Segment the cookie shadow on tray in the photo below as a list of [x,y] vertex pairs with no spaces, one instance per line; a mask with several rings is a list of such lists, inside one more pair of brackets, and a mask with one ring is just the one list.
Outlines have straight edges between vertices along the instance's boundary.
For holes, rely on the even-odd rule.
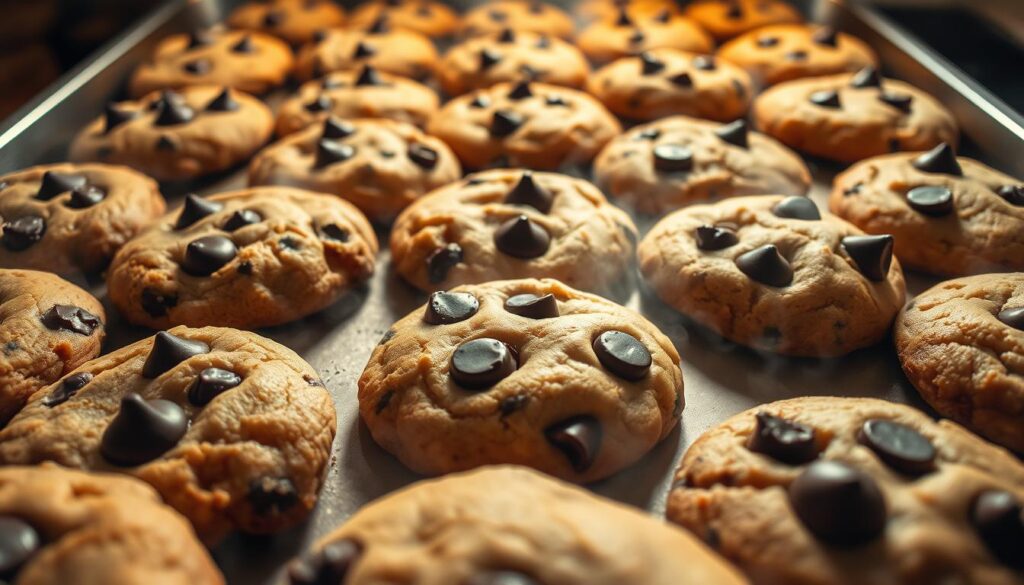
[[352,319],[365,304],[371,292],[371,285],[367,282],[362,282],[347,291],[334,303],[322,310],[290,323],[268,328],[259,329],[260,333],[290,348],[300,355],[304,355],[326,339],[330,333]]

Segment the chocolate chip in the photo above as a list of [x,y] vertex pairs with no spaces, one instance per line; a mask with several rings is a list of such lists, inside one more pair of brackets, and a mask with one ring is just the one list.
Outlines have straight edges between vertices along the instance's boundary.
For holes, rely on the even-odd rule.
[[998,319],[1005,324],[1016,329],[1024,330],[1024,307],[1018,307],[1014,308],[1003,308],[997,315]]
[[538,38],[535,44],[536,47],[540,49],[546,49],[550,48],[551,44],[551,39],[546,35],[542,35],[538,37]]
[[532,97],[533,95],[529,81],[523,80],[513,86],[507,95],[508,99],[516,101],[527,98]]
[[670,22],[672,18],[672,12],[668,9],[664,9],[654,16],[652,20],[657,23],[666,24]]
[[812,103],[821,107],[836,109],[841,108],[839,94],[833,90],[814,91],[810,96],[809,99]]
[[668,78],[669,82],[678,87],[693,87],[693,82],[692,78],[688,72],[681,72]]
[[592,466],[600,448],[603,433],[600,422],[592,416],[584,415],[571,418],[555,424],[545,429],[545,436],[550,443],[567,457],[572,468],[578,473],[583,473]]
[[459,322],[467,319],[474,315],[479,309],[479,300],[471,293],[438,291],[431,294],[428,300],[423,318],[424,322],[433,325],[449,324]]
[[323,42],[328,37],[329,31],[325,29],[319,29],[314,32],[312,38],[314,44],[319,44]]
[[167,332],[162,331],[155,335],[152,348],[143,366],[142,377],[149,379],[153,379],[166,372],[191,357],[210,352],[210,347],[205,343],[175,336]]
[[356,149],[352,145],[346,144],[329,139],[320,139],[317,143],[317,152],[313,167],[315,169],[321,169],[330,165],[346,161],[356,155]]
[[998,188],[997,194],[1013,206],[1024,206],[1024,184],[1020,185],[1005,185]]
[[516,394],[518,395],[508,396],[502,399],[499,404],[499,411],[502,418],[508,417],[515,412],[521,410],[526,407],[530,399],[529,395],[523,394]]
[[479,69],[483,71],[488,69],[500,62],[502,58],[501,54],[496,51],[489,48],[483,48],[479,54]]
[[787,60],[792,61],[806,61],[809,55],[806,50],[795,50],[785,54],[784,56]]
[[903,424],[883,419],[870,419],[863,424],[858,435],[858,440],[872,450],[890,467],[897,471],[911,475],[920,475],[933,470],[936,451],[930,440],[911,427]]
[[230,89],[224,88],[220,93],[207,104],[205,111],[212,112],[222,112],[237,111],[240,106],[239,102],[233,98]]
[[432,170],[437,166],[438,160],[438,151],[423,145],[414,143],[409,146],[407,153],[410,160],[422,168],[428,170]]
[[505,310],[516,315],[533,319],[539,319],[554,318],[559,316],[558,304],[554,296],[550,293],[538,297],[537,295],[529,293],[525,293],[512,296],[507,299],[504,304]]
[[494,233],[494,241],[498,250],[510,256],[523,259],[529,259],[543,256],[548,250],[550,243],[550,236],[544,228],[524,215],[520,215],[501,224]]
[[255,52],[255,46],[252,37],[249,35],[245,35],[231,47],[231,51],[235,53],[248,54]]
[[741,6],[736,2],[731,2],[727,7],[725,15],[727,19],[734,20],[738,20],[743,18],[744,12]]
[[812,221],[821,220],[821,215],[815,203],[809,198],[798,196],[791,196],[785,198],[773,207],[772,211],[775,216],[782,218]]
[[630,45],[639,45],[643,43],[645,39],[645,35],[642,31],[638,29],[633,32],[628,38],[627,40]]
[[753,280],[770,286],[781,287],[787,286],[793,281],[793,270],[789,263],[780,253],[776,245],[768,244],[755,249],[738,256],[735,260],[737,267],[745,274]]
[[511,349],[503,342],[489,338],[479,338],[460,344],[453,353],[450,362],[450,374],[454,382],[464,388],[472,390],[484,390],[493,386],[513,373],[517,368],[516,360]]
[[348,230],[332,223],[332,224],[323,225],[320,229],[321,238],[336,241],[344,243],[349,241],[351,235]]
[[295,506],[299,500],[298,494],[294,485],[290,479],[265,477],[254,480],[250,483],[247,498],[254,512],[260,516],[275,516],[286,512]]
[[290,564],[288,570],[289,585],[335,585],[344,582],[346,577],[354,563],[358,560],[362,552],[361,546],[353,540],[347,539],[341,539],[329,543],[319,550],[298,559]]
[[325,90],[337,89],[341,88],[348,87],[348,83],[343,80],[336,77],[324,77],[321,83],[321,88]]
[[59,386],[41,400],[44,406],[51,408],[67,401],[92,380],[94,376],[88,372],[81,372],[66,377]]
[[469,104],[469,107],[476,109],[481,109],[486,107],[490,105],[490,101],[485,97],[481,95],[477,95]]
[[642,66],[641,71],[642,75],[653,75],[665,70],[665,63],[657,58],[649,52],[642,52],[639,57]]
[[93,206],[101,202],[106,196],[106,191],[99,187],[92,185],[87,185],[83,187],[79,187],[71,191],[71,196],[65,204],[66,207],[74,209],[85,209]]
[[336,140],[344,139],[352,135],[356,132],[355,126],[346,121],[337,118],[332,116],[326,119],[323,126],[322,134],[322,138]]
[[366,29],[367,33],[375,35],[386,33],[390,31],[390,25],[387,13],[383,11],[378,18]]
[[778,37],[770,36],[765,37],[759,37],[756,41],[757,46],[763,48],[768,48],[776,46],[779,44],[780,40]]
[[177,150],[177,146],[175,142],[169,137],[163,134],[157,141],[155,146],[158,151],[162,151],[173,152]]
[[333,104],[333,100],[329,96],[321,94],[309,102],[303,105],[305,110],[312,113],[318,113],[328,111],[330,110]]
[[183,70],[188,73],[194,75],[203,75],[209,72],[212,68],[212,63],[207,59],[199,59],[197,60],[189,61],[183,65]]
[[646,377],[652,364],[651,354],[644,344],[633,336],[625,332],[612,330],[601,333],[593,342],[592,347],[599,360],[604,367],[617,376],[630,381],[637,381]]
[[501,571],[487,571],[475,574],[469,577],[464,585],[539,585],[538,581],[522,573],[515,571],[499,570]]
[[52,307],[41,316],[41,322],[48,328],[52,330],[68,331],[87,336],[92,334],[95,329],[101,325],[101,321],[99,317],[82,308],[74,306],[57,304]]
[[910,112],[913,99],[911,95],[898,93],[888,92],[883,92],[878,97],[879,100],[889,105],[906,113]]
[[154,123],[157,126],[169,126],[183,124],[190,121],[195,117],[195,113],[189,106],[184,103],[178,95],[170,92],[164,92],[157,104],[158,114]]
[[818,455],[815,443],[815,430],[808,426],[763,412],[757,412],[756,417],[756,427],[747,442],[747,447],[752,451],[766,455],[778,461],[791,465],[800,465],[814,460]]
[[790,504],[803,524],[819,539],[831,545],[844,546],[854,546],[864,544],[876,538],[884,531],[887,519],[886,503],[880,488],[870,476],[844,463],[836,461],[818,461],[811,464],[790,484],[788,492]]
[[20,568],[32,557],[37,553],[41,545],[41,540],[39,534],[31,525],[20,519],[10,516],[0,516],[0,576],[11,579],[12,584]]
[[265,14],[263,20],[264,27],[274,27],[279,26],[283,21],[286,15],[282,12],[277,10],[268,10]]
[[549,190],[539,185],[536,181],[531,171],[523,171],[518,182],[506,195],[504,199],[504,204],[517,205],[524,205],[532,207],[543,213],[548,213],[552,207],[554,196]]
[[108,103],[105,107],[105,122],[104,133],[108,133],[115,128],[140,116],[140,111],[124,109],[113,103]]
[[187,49],[191,50],[211,45],[215,43],[215,38],[212,32],[208,30],[200,29],[189,33]]
[[162,317],[167,315],[168,309],[177,305],[178,299],[176,295],[167,295],[161,294],[149,288],[144,288],[140,296],[141,306],[151,317]]
[[838,33],[834,28],[825,26],[818,29],[812,36],[812,40],[817,44],[835,48],[838,43]]
[[873,66],[867,66],[856,73],[851,79],[850,86],[857,88],[881,88],[882,79],[877,69]]
[[502,29],[497,38],[497,41],[502,44],[510,44],[515,42],[515,34],[513,29],[507,27]]
[[952,147],[946,143],[942,143],[929,151],[922,154],[913,160],[911,164],[917,169],[923,172],[932,173],[939,173],[962,176],[962,170],[958,162]]
[[218,212],[224,207],[222,203],[207,200],[195,194],[187,195],[181,212],[175,225],[175,229],[179,230],[192,225],[203,218]]
[[568,106],[568,104],[562,96],[558,95],[550,95],[545,97],[545,104],[548,106]]
[[241,209],[234,212],[223,225],[222,228],[225,231],[232,232],[243,227],[256,224],[261,222],[263,218],[259,213],[254,210],[248,209]]
[[746,120],[739,119],[719,127],[715,131],[716,136],[725,142],[743,148],[748,148],[748,126]]
[[692,63],[695,68],[708,71],[715,70],[717,66],[714,56],[706,56],[702,55],[694,58]]
[[35,196],[38,200],[48,201],[62,194],[87,185],[87,180],[85,176],[74,174],[59,173],[54,171],[48,171],[43,174],[40,187]]
[[368,58],[373,56],[376,54],[376,50],[373,47],[362,41],[357,43],[357,44],[353,53],[353,59],[359,59]]
[[426,260],[428,281],[433,284],[437,284],[445,280],[449,271],[463,260],[463,249],[456,243],[450,243],[445,246],[437,249],[429,255]]
[[894,240],[892,235],[880,235],[848,236],[843,238],[841,242],[842,246],[854,261],[860,272],[873,281],[884,281],[888,274],[893,255]]
[[180,406],[172,402],[160,399],[146,400],[136,393],[131,392],[122,397],[120,409],[102,435],[101,444],[101,453],[106,460],[115,465],[127,467],[140,465],[155,459],[176,445],[187,431],[189,422],[185,413]]
[[216,235],[211,235],[198,238],[192,241],[187,245],[184,257],[181,264],[182,269],[187,273],[194,276],[209,276],[230,262],[236,257],[238,250],[234,243],[227,237]]
[[979,493],[970,510],[970,520],[990,552],[1003,563],[1016,569],[1024,569],[1024,557],[1021,553],[1021,544],[1024,540],[1024,513],[1020,502],[1012,493],[1001,490],[991,489]]
[[368,64],[363,67],[355,82],[355,86],[381,86],[385,85],[377,69]]
[[695,235],[697,243],[699,249],[707,251],[715,251],[724,249],[737,244],[739,240],[735,232],[727,228],[709,225],[701,225],[695,231]]
[[931,216],[938,217],[950,214],[954,209],[954,200],[952,191],[947,187],[936,185],[925,185],[910,189],[905,196],[911,208],[923,214]]
[[630,17],[625,7],[620,7],[617,17],[615,21],[615,26],[620,27],[629,27],[634,25],[633,21]]
[[189,402],[196,406],[205,406],[220,394],[241,384],[243,379],[234,372],[215,367],[203,369],[189,388],[187,394]]
[[2,244],[9,250],[15,252],[24,251],[42,239],[46,231],[46,222],[42,217],[34,215],[27,215],[3,224]]
[[657,171],[667,173],[692,171],[693,165],[693,154],[691,149],[685,146],[677,144],[660,144],[653,149],[654,167]]
[[656,128],[648,128],[637,134],[636,139],[639,140],[653,141],[658,139],[661,135],[661,131]]

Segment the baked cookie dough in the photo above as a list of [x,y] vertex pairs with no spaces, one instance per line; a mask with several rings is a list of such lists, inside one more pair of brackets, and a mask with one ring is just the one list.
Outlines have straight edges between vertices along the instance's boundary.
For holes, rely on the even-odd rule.
[[352,205],[337,198],[289,187],[266,187],[224,193],[204,199],[190,194],[181,209],[173,212],[121,248],[107,272],[108,295],[121,314],[130,322],[158,329],[181,324],[190,326],[217,325],[251,329],[282,324],[307,316],[332,304],[347,290],[366,279],[374,270],[377,240],[366,218]]
[[689,18],[695,21],[718,41],[724,41],[752,30],[776,24],[802,22],[802,15],[786,0],[695,0],[687,5],[684,14]]
[[679,14],[681,10],[678,3],[674,0],[582,0],[573,9],[573,15],[587,23],[600,20],[614,20],[618,18],[622,9],[626,9],[629,15],[639,18],[654,17],[664,13],[673,14]]
[[773,139],[749,129],[743,119],[724,124],[677,116],[635,127],[610,142],[594,161],[595,183],[609,196],[643,214],[660,215],[694,203],[736,196],[766,194],[805,195],[810,187],[810,173],[800,157]]
[[345,119],[358,118],[386,118],[413,124],[420,127],[425,126],[429,117],[439,109],[439,99],[435,91],[413,80],[379,71],[371,65],[364,65],[359,68],[331,73],[321,79],[309,81],[302,85],[294,95],[281,104],[278,110],[275,131],[281,137],[323,122],[331,115]]
[[888,233],[894,235],[896,255],[906,267],[934,274],[954,276],[975,273],[1024,270],[1024,182],[994,170],[975,160],[955,156],[949,145],[941,144],[930,151],[880,156],[862,161],[836,177],[829,203],[831,211],[869,233]]
[[156,493],[146,484],[130,478],[104,474],[90,474],[49,465],[30,467],[5,467],[0,470],[0,535],[3,539],[3,571],[5,583],[34,584],[104,583],[123,585],[223,585],[225,580],[185,519],[163,504]]
[[68,468],[120,472],[146,481],[158,491],[165,502],[188,518],[202,540],[212,545],[232,529],[250,533],[278,532],[301,522],[313,509],[331,451],[336,425],[333,401],[314,369],[288,348],[252,333],[215,327],[195,329],[176,327],[86,363],[60,381],[35,393],[25,407],[0,432],[0,465],[28,465],[51,461]]
[[416,287],[426,291],[444,290],[459,285],[517,278],[553,278],[575,288],[598,293],[616,293],[628,280],[632,267],[637,231],[627,214],[609,203],[598,189],[586,181],[562,175],[518,170],[493,170],[471,175],[465,180],[434,191],[413,203],[397,219],[392,230],[390,244],[392,265],[399,274]]
[[756,29],[731,40],[719,49],[718,56],[747,70],[756,83],[767,86],[795,79],[858,71],[865,67],[877,65],[878,60],[873,50],[865,43],[859,39],[826,26],[797,24],[781,24]]
[[75,161],[95,161],[128,166],[162,181],[177,181],[193,179],[227,170],[248,158],[269,139],[273,128],[273,116],[269,108],[256,98],[242,92],[221,87],[205,86],[190,86],[178,92],[167,90],[150,94],[139,100],[108,104],[105,113],[83,129],[75,138],[70,147],[70,158]]
[[943,142],[955,145],[958,137],[957,124],[951,113],[935,98],[906,83],[880,77],[875,69],[869,67],[855,74],[843,74],[790,81],[771,88],[756,98],[753,107],[753,118],[758,129],[778,139],[788,146],[812,155],[842,162],[852,162],[892,152],[929,150]]
[[896,347],[904,372],[926,401],[939,413],[969,427],[976,432],[1019,453],[1024,453],[1024,329],[1024,272],[973,276],[943,282],[916,297],[904,310],[896,321],[894,332]]
[[869,398],[805,397],[766,404],[741,413],[703,435],[685,454],[667,503],[667,517],[690,530],[745,572],[755,585],[784,583],[796,585],[912,584],[1017,585],[1023,583],[1020,547],[1024,531],[1020,508],[1024,500],[1024,466],[1005,451],[986,442],[948,420],[936,421],[909,406]]
[[354,9],[349,20],[350,27],[362,30],[374,28],[383,19],[396,28],[408,29],[432,38],[448,37],[455,33],[459,26],[459,16],[448,4],[432,0],[371,0],[360,5]]
[[725,122],[729,122],[746,116],[753,96],[750,79],[745,71],[726,61],[674,49],[651,49],[639,54],[618,59],[596,71],[588,79],[587,90],[596,97],[614,114],[629,120],[646,121],[655,120],[674,115],[683,115]]
[[460,29],[461,34],[467,37],[497,33],[507,28],[519,32],[532,32],[567,39],[572,36],[574,28],[573,18],[557,6],[533,0],[493,0],[476,6],[464,15]]
[[619,58],[658,48],[669,48],[698,53],[707,53],[713,50],[714,43],[710,36],[693,21],[669,11],[664,11],[653,16],[635,15],[630,14],[627,9],[621,9],[619,15],[613,20],[609,19],[595,22],[584,29],[579,35],[577,41],[578,45],[585,55],[594,62],[600,64],[609,62]]
[[33,392],[52,383],[81,364],[99,355],[105,332],[105,312],[100,302],[82,289],[50,273],[0,268],[0,425],[6,423],[23,405]]
[[249,169],[249,185],[287,185],[335,195],[353,204],[375,221],[384,222],[392,221],[396,214],[427,192],[459,180],[462,174],[458,159],[447,145],[439,139],[424,133],[410,124],[388,120],[355,120],[347,121],[331,118],[325,122],[287,137],[261,151],[253,160]]
[[138,98],[157,90],[174,89],[197,85],[213,85],[229,87],[253,94],[263,94],[285,82],[293,66],[294,58],[290,47],[282,41],[270,35],[253,32],[212,29],[195,31],[191,34],[171,35],[159,43],[150,59],[137,68],[128,84],[131,96]]
[[96,164],[73,164],[62,163],[34,167],[0,176],[0,267],[36,269],[66,275],[97,272],[106,266],[118,248],[165,212],[165,204],[155,181],[125,167]]
[[341,26],[346,21],[343,9],[332,0],[263,0],[249,2],[235,9],[228,17],[227,24],[232,28],[264,32],[282,39],[293,45],[301,45],[314,40],[320,31]]
[[456,96],[472,90],[485,88],[500,82],[510,82],[525,79],[574,88],[582,87],[590,70],[588,63],[582,53],[573,45],[557,37],[505,28],[502,32],[469,38],[454,46],[445,54],[438,69],[438,80],[443,90],[449,95]]
[[289,584],[340,583],[366,585],[381,583],[400,575],[409,583],[435,583],[477,585],[616,585],[624,583],[639,585],[739,585],[745,582],[732,568],[689,535],[636,510],[522,467],[498,466],[414,484],[368,505],[316,544],[311,551],[290,564]]
[[553,170],[566,166],[588,164],[604,145],[621,132],[621,124],[603,105],[590,95],[576,90],[545,84],[523,81],[516,83],[502,83],[466,94],[449,101],[428,123],[427,132],[446,141],[467,168],[478,169],[490,166],[524,167],[542,170]]
[[865,236],[859,229],[836,217],[822,215],[811,200],[803,197],[757,196],[728,199],[713,205],[692,206],[671,214],[654,226],[639,246],[640,270],[656,294],[667,304],[728,339],[747,346],[786,355],[818,357],[836,357],[876,343],[886,335],[905,298],[905,282],[898,262],[893,259],[892,236]]
[[436,48],[429,38],[414,31],[383,26],[369,31],[362,31],[346,29],[332,29],[319,36],[317,40],[303,47],[298,53],[295,70],[296,77],[303,81],[321,77],[331,72],[355,68],[368,64],[381,71],[421,81],[434,75],[439,57]]

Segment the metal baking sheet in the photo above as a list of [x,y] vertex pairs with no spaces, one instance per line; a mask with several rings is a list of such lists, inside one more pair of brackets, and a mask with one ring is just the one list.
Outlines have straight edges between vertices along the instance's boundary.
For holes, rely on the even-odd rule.
[[[375,344],[392,323],[423,303],[426,296],[400,280],[391,270],[389,252],[382,250],[376,275],[327,310],[290,325],[259,331],[297,351],[318,369],[335,400],[338,414],[338,430],[332,459],[318,507],[308,522],[289,532],[270,537],[231,536],[212,552],[231,584],[266,584],[279,582],[283,566],[289,558],[371,500],[420,479],[374,443],[358,415],[355,384]],[[679,426],[641,461],[611,478],[588,486],[596,492],[661,515],[675,466],[688,445],[708,429],[737,412],[765,402],[806,395],[849,395],[877,397],[927,408],[903,376],[890,340],[835,360],[793,359],[755,352],[730,343],[689,322],[639,286],[625,300],[626,305],[643,313],[674,341],[682,356],[686,406]],[[120,96],[123,81],[161,37],[218,21],[237,1],[175,0],[164,5],[54,85],[34,103],[22,109],[0,133],[0,173],[60,159],[75,132],[100,112],[105,101]],[[1024,124],[1012,111],[927,49],[915,43],[866,7],[847,5],[839,0],[821,0],[801,5],[815,20],[834,24],[868,40],[880,53],[890,75],[907,79],[939,97],[954,110],[968,139],[967,151],[1015,175],[1024,175],[1024,160],[1010,156],[1024,148]],[[209,193],[244,186],[244,174],[241,169],[197,184],[163,185],[172,208],[186,191]],[[109,335],[103,350],[110,351],[153,333],[124,323],[108,303]],[[824,209],[830,181],[839,167],[811,160],[815,181],[812,196]],[[927,276],[907,274],[909,294],[917,293],[937,282]],[[83,276],[77,280],[105,300],[102,281],[94,276]],[[387,233],[379,230],[378,237],[386,248]],[[645,232],[652,222],[638,222]]]

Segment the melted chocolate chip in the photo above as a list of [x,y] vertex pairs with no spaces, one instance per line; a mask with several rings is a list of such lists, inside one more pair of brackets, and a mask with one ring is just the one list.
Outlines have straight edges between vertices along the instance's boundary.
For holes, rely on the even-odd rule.
[[649,52],[644,52],[640,54],[639,58],[641,62],[641,74],[647,76],[657,74],[665,69],[665,63],[657,58]]
[[921,171],[929,173],[938,173],[962,176],[962,170],[958,162],[952,147],[946,143],[942,143],[931,150],[920,155],[911,162],[912,166]]
[[162,294],[149,288],[144,288],[140,296],[140,302],[143,309],[152,317],[162,317],[167,315],[168,309],[177,305],[178,300],[177,296]]
[[907,192],[906,199],[911,208],[923,214],[935,217],[947,215],[954,211],[954,199],[952,191],[947,187],[935,185],[917,186]]
[[390,25],[387,13],[383,11],[378,18],[366,29],[366,32],[374,35],[386,33],[390,31]]
[[548,95],[545,99],[545,104],[548,106],[568,106],[568,102],[560,95]]
[[1024,543],[1024,514],[1020,501],[1010,492],[992,489],[981,492],[974,501],[970,511],[970,519],[989,551],[1003,563],[1016,569],[1024,569],[1024,557],[1021,553],[1021,543]]
[[192,241],[187,245],[184,257],[181,263],[182,269],[187,273],[194,276],[209,276],[232,261],[236,257],[238,250],[234,243],[227,237],[215,235],[201,237]]
[[593,349],[602,365],[614,375],[630,381],[637,381],[646,377],[652,364],[652,357],[646,346],[635,337],[625,332],[612,330],[603,332],[595,338],[592,344]]
[[629,36],[627,40],[630,45],[640,45],[644,42],[645,38],[643,31],[637,29]]
[[92,185],[85,185],[87,186],[77,188],[71,191],[71,195],[65,204],[66,207],[73,209],[85,209],[93,206],[101,202],[106,196],[106,191],[99,187]]
[[373,47],[362,41],[357,43],[357,44],[353,54],[353,59],[362,59],[371,57],[375,55],[376,51]]
[[907,94],[888,92],[882,92],[878,97],[879,100],[889,105],[906,113],[910,112],[913,99],[911,95]]
[[344,582],[347,575],[351,568],[361,555],[362,551],[361,546],[355,541],[348,539],[342,539],[328,543],[320,550],[302,557],[291,563],[288,569],[288,579],[290,585],[336,585]]
[[766,455],[778,461],[791,465],[800,465],[814,460],[818,454],[815,442],[815,430],[808,426],[763,412],[758,412],[756,416],[756,426],[747,443],[747,447],[752,451]]
[[513,29],[507,27],[502,29],[497,38],[498,42],[502,44],[510,44],[515,42],[515,34]]
[[263,20],[264,26],[273,28],[279,26],[283,22],[285,15],[282,11],[276,10],[268,10],[265,14]]
[[352,135],[356,132],[356,127],[348,122],[332,116],[326,119],[323,126],[322,135],[323,139],[339,140],[344,139]]
[[348,230],[332,223],[325,225],[320,228],[320,232],[322,239],[332,240],[344,243],[349,241],[351,235]]
[[571,418],[548,427],[545,431],[545,436],[550,443],[567,457],[572,468],[578,473],[583,473],[593,465],[600,448],[603,432],[600,422],[592,416],[583,415]]
[[661,131],[656,128],[648,128],[637,134],[636,139],[638,140],[653,141],[658,139],[661,135]]
[[445,280],[449,271],[463,260],[463,249],[456,243],[450,243],[445,246],[437,249],[429,255],[426,260],[428,281],[433,284],[437,284]]
[[87,185],[87,180],[85,176],[74,174],[59,173],[54,171],[48,171],[43,174],[40,187],[35,196],[38,200],[48,201],[62,194]]
[[765,37],[759,37],[756,41],[757,46],[763,48],[768,48],[776,46],[779,44],[780,40],[778,37],[770,36]]
[[294,485],[290,479],[265,477],[254,480],[250,483],[247,495],[247,499],[254,512],[260,516],[276,516],[287,512],[299,502],[298,494]]
[[101,453],[106,460],[117,466],[137,466],[155,459],[176,445],[188,430],[188,419],[181,407],[172,402],[160,399],[147,401],[138,394],[131,391],[122,398],[120,410],[103,433],[101,441]]
[[433,325],[451,324],[465,320],[474,315],[479,309],[479,300],[471,293],[438,291],[431,294],[428,300],[423,318],[424,322]]
[[516,359],[511,349],[504,343],[498,340],[489,338],[478,338],[462,344],[453,352],[450,363],[450,374],[454,382],[464,388],[477,391],[488,389],[513,373],[517,368]]
[[812,36],[812,40],[817,44],[834,48],[837,47],[838,41],[838,33],[834,28],[825,26],[818,29]]
[[207,59],[200,59],[191,61],[185,63],[182,68],[186,72],[193,75],[203,75],[210,72],[212,65],[211,61]]
[[851,86],[857,88],[881,88],[882,79],[877,69],[872,66],[867,66],[856,73],[851,79]]
[[745,274],[753,280],[770,286],[781,287],[787,286],[793,281],[793,270],[789,263],[781,254],[775,245],[769,244],[755,249],[738,256],[735,260],[737,267]]
[[24,251],[42,239],[46,231],[46,222],[42,217],[34,215],[27,215],[3,224],[2,242],[5,248],[13,252]]
[[179,230],[190,226],[203,218],[218,212],[224,207],[222,203],[207,200],[195,194],[187,195],[181,212],[175,225],[175,229]]
[[693,86],[693,82],[692,78],[688,72],[681,72],[677,74],[669,77],[668,80],[669,82],[678,87],[684,87],[688,88]]
[[189,388],[187,394],[189,402],[196,406],[205,406],[220,394],[241,384],[243,379],[234,372],[215,367],[203,369]]
[[485,108],[490,105],[490,101],[484,96],[478,95],[469,103],[469,107],[476,109],[480,109]]
[[715,251],[724,249],[733,246],[739,242],[738,237],[734,231],[728,228],[708,225],[701,225],[695,231],[695,235],[697,243],[699,249],[707,251]]
[[872,281],[884,281],[887,277],[893,256],[894,240],[891,235],[866,235],[864,236],[848,236],[843,238],[841,242],[842,246],[854,261],[860,272]]
[[857,439],[872,450],[890,467],[897,471],[911,475],[920,475],[933,470],[936,450],[930,440],[911,427],[900,423],[883,419],[870,419],[863,424]]
[[784,56],[787,60],[796,62],[797,61],[804,61],[808,59],[809,55],[807,51],[803,50],[795,50],[785,54]]
[[654,167],[657,171],[666,173],[683,172],[692,170],[693,166],[693,153],[691,149],[685,146],[677,144],[662,144],[655,146],[653,151]]
[[315,169],[321,169],[330,165],[346,161],[356,155],[356,149],[351,145],[342,143],[335,140],[327,139],[320,139],[317,143],[317,152],[313,167]]
[[998,320],[1007,325],[1016,329],[1024,330],[1024,307],[1017,307],[1013,308],[1003,308],[997,315]]
[[355,86],[359,87],[364,86],[383,86],[385,84],[376,68],[368,64],[362,68],[355,82]]
[[510,256],[523,259],[529,259],[543,256],[548,250],[551,238],[548,232],[541,226],[524,214],[505,222],[498,227],[494,235],[494,241],[498,250]]
[[124,109],[113,103],[108,103],[105,107],[104,114],[105,124],[104,133],[108,133],[115,128],[140,116],[140,111]]
[[887,520],[886,502],[880,488],[870,476],[844,463],[836,461],[818,461],[811,464],[789,485],[789,502],[803,524],[819,539],[829,544],[839,546],[855,546],[864,544],[876,538],[884,531]]
[[255,46],[252,37],[249,35],[245,35],[231,47],[231,52],[242,54],[250,54],[255,52]]
[[504,199],[504,203],[514,205],[524,205],[532,207],[543,213],[548,213],[552,207],[554,196],[549,190],[538,184],[531,171],[524,171],[516,185],[507,193]]
[[71,398],[91,381],[94,376],[88,372],[81,372],[69,376],[64,379],[61,384],[42,399],[43,405],[49,408],[62,404]]
[[170,92],[165,92],[157,103],[158,114],[154,122],[155,126],[168,126],[184,124],[192,120],[195,116],[194,110],[184,103],[179,96]]
[[821,220],[820,212],[814,202],[809,198],[797,196],[791,196],[785,198],[772,208],[773,214],[781,218],[793,219],[809,221]]
[[303,105],[305,110],[312,113],[318,113],[328,111],[332,108],[333,102],[329,96],[321,94],[309,102]]
[[717,65],[714,56],[704,55],[693,58],[693,63],[694,67],[700,70],[711,71],[716,69]]
[[516,101],[534,96],[530,84],[528,80],[524,80],[515,84],[510,90],[507,95],[508,99]]
[[177,144],[169,137],[163,134],[156,142],[155,148],[160,151],[173,152],[177,150]]
[[502,57],[500,53],[490,48],[483,48],[479,54],[479,69],[483,71],[492,67],[501,61]]
[[554,318],[559,316],[558,304],[553,294],[547,294],[538,297],[537,295],[529,293],[525,293],[512,296],[507,299],[504,304],[505,310],[516,315],[533,319],[539,319]]
[[739,119],[724,125],[715,130],[716,136],[725,142],[743,148],[748,148],[748,133],[749,129],[746,120]]
[[29,524],[23,520],[10,516],[0,516],[0,575],[4,578],[11,578],[11,583],[15,582],[14,578],[24,564],[37,553],[41,545],[41,538],[37,531]]
[[620,7],[614,24],[618,27],[629,27],[633,26],[634,22],[630,17],[625,7]]
[[1005,185],[998,188],[997,194],[1013,206],[1024,206],[1024,184],[1020,185]]
[[409,146],[407,153],[410,160],[420,167],[426,170],[433,170],[437,165],[439,156],[437,151],[429,147],[419,144],[414,143]]
[[234,212],[223,225],[222,228],[225,231],[232,232],[247,226],[256,224],[261,222],[263,218],[259,213],[254,210],[248,209],[241,209]]
[[814,91],[809,97],[810,102],[821,107],[835,109],[841,108],[839,94],[833,90]]
[[55,330],[68,331],[87,336],[92,334],[95,329],[101,325],[101,321],[99,317],[79,307],[68,305],[58,305],[53,306],[41,316],[41,321],[48,329]]
[[230,89],[224,88],[220,93],[207,104],[205,111],[210,112],[224,112],[237,111],[240,107],[239,102],[233,97]]
[[206,343],[178,337],[163,331],[155,335],[153,345],[142,368],[142,377],[149,379],[153,379],[166,372],[191,357],[209,352],[210,348]]
[[191,50],[212,45],[215,41],[215,37],[211,31],[203,29],[199,29],[189,33],[187,49]]

